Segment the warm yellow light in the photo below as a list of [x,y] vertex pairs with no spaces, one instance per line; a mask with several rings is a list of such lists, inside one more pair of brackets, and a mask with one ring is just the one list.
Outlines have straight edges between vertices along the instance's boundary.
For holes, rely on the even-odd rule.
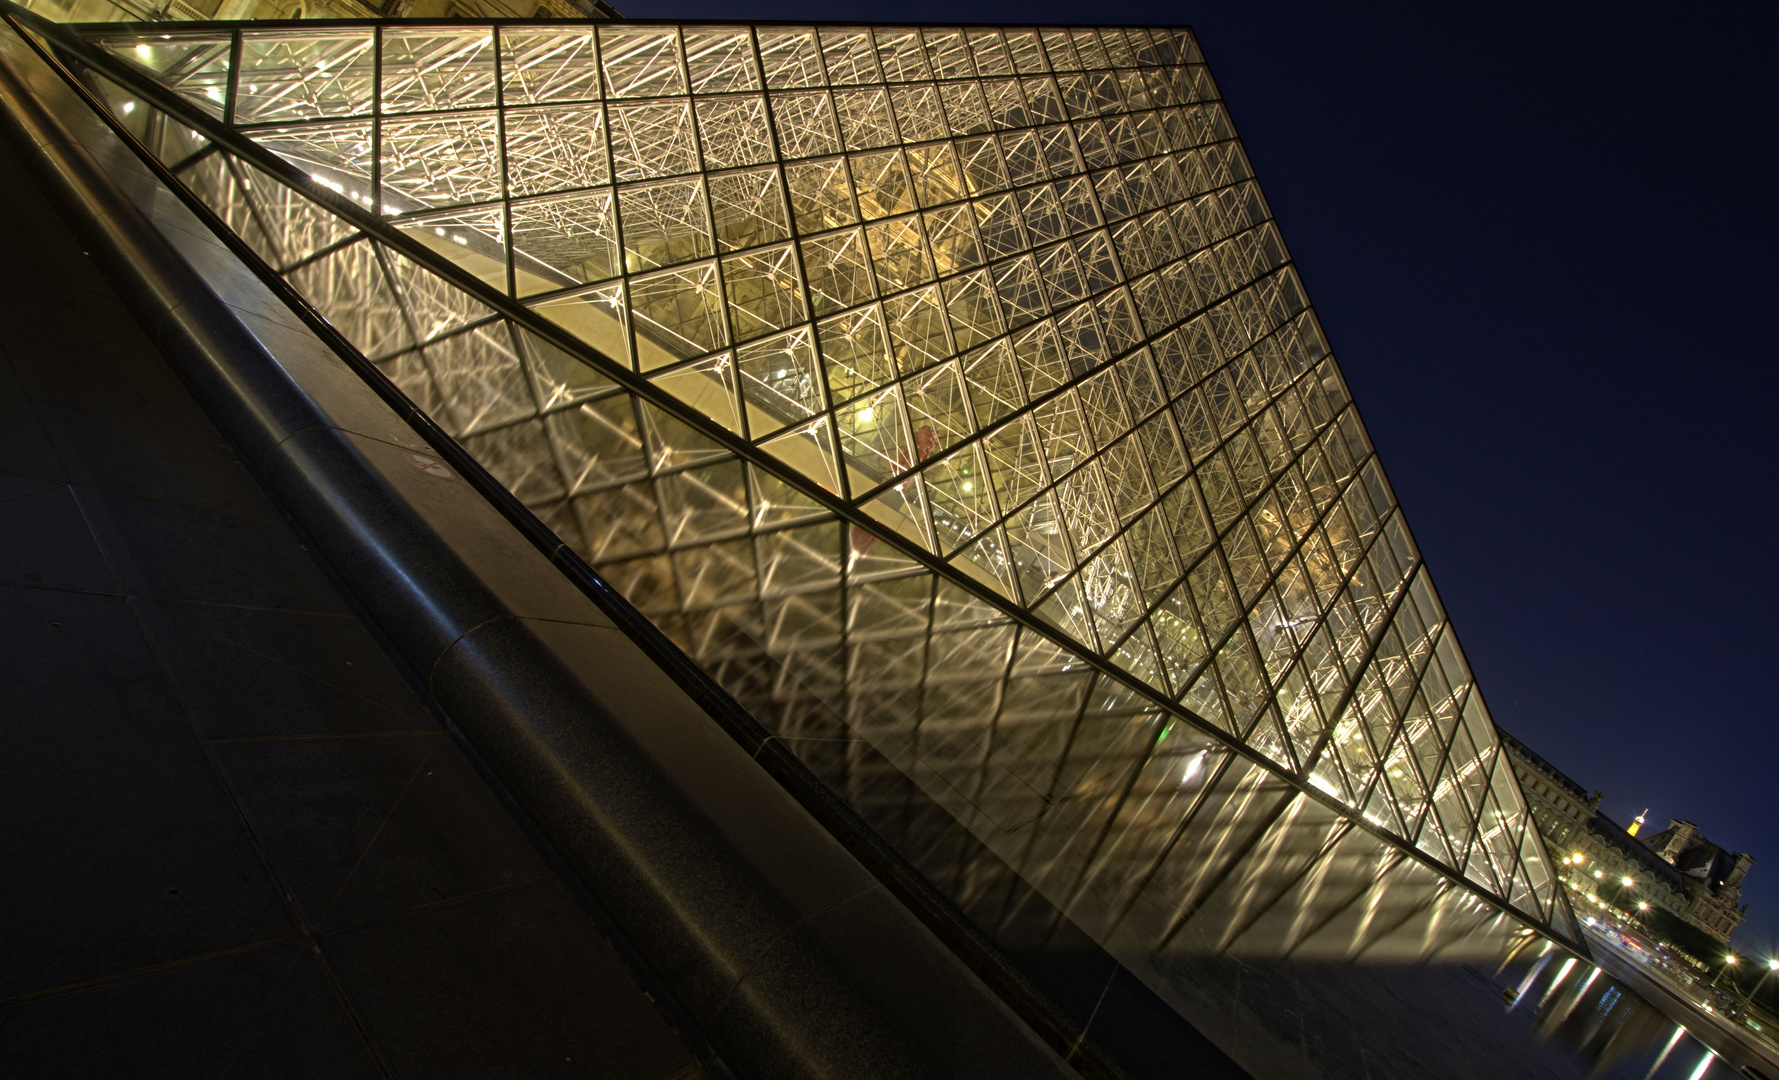
[[1649,905],[1645,902],[1639,902],[1638,907],[1639,911],[1644,911],[1648,910]]
[[874,408],[867,406],[859,411],[858,418],[861,422],[870,423],[874,418]]
[[1634,883],[1632,879],[1628,877],[1621,878],[1623,886],[1632,886]]

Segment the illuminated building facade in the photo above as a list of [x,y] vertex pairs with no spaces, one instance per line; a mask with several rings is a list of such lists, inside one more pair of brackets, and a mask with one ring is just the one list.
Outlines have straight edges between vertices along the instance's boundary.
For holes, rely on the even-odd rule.
[[1502,741],[1530,807],[1531,814],[1573,895],[1572,900],[1583,909],[1613,902],[1626,909],[1660,907],[1724,944],[1745,917],[1746,906],[1738,906],[1740,885],[1754,861],[1751,855],[1730,852],[1702,838],[1690,822],[1672,820],[1665,830],[1639,837],[1642,814],[1626,829],[1599,812],[1600,792],[1590,793],[1512,736],[1503,733]]
[[[1578,937],[1525,798],[1191,33],[1184,29],[507,23],[454,21],[83,26],[62,53],[109,114],[251,250],[251,269],[291,289],[765,724],[964,909],[1017,880],[1173,1002],[1179,958],[1206,955],[1416,961],[1494,957],[1526,926],[1569,944]],[[992,934],[1020,932],[1021,910],[983,918]],[[958,836],[993,857],[953,859]]]

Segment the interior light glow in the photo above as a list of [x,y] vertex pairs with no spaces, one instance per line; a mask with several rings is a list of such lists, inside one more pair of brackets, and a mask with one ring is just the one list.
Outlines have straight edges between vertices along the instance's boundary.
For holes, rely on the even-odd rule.
[[1198,754],[1193,756],[1189,761],[1182,775],[1180,782],[1183,785],[1195,778],[1201,770],[1207,752],[1201,750]]

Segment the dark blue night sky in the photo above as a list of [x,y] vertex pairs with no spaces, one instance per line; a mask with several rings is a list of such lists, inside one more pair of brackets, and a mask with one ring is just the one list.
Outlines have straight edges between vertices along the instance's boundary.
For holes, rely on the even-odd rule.
[[1716,843],[1757,856],[1744,896],[1752,910],[1736,944],[1766,956],[1779,949],[1779,711],[1775,704],[1779,611],[1774,442],[1779,394],[1779,211],[1779,4],[1289,4],[1251,0],[1174,4],[1123,0],[1087,5],[981,0],[880,5],[775,0],[726,5],[695,0],[619,0],[632,17],[1193,24],[1497,721],[1585,786],[1606,792],[1603,810],[1623,823],[1649,806],[1652,829],[1685,817]]

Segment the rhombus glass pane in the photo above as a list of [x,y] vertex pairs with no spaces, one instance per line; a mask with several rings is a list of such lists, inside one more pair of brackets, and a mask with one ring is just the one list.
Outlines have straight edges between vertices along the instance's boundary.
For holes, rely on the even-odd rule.
[[[1572,935],[1534,830],[1434,588],[1195,45],[1186,31],[693,26],[501,27],[466,24],[432,32],[249,31],[232,81],[218,40],[104,41],[125,78],[161,80],[237,141],[181,162],[181,177],[357,347],[874,821],[891,822],[910,783],[1121,958],[1154,975],[1171,952],[1417,957],[1487,953],[1521,919]],[[956,893],[986,887],[925,866]]]

